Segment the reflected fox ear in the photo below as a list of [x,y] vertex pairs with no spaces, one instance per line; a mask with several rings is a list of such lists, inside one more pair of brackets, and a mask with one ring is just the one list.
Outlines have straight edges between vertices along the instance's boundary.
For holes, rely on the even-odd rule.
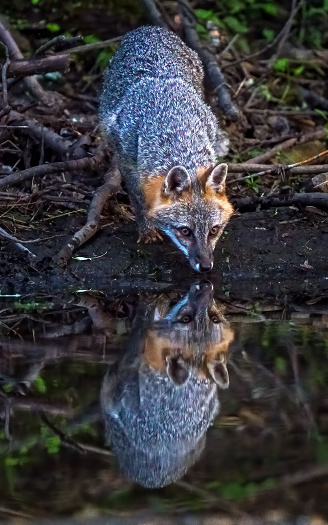
[[208,363],[208,370],[210,374],[218,386],[223,389],[227,389],[229,386],[229,376],[228,371],[226,365],[226,354],[220,354],[214,362]]
[[181,386],[186,383],[190,376],[190,369],[184,360],[180,357],[166,357],[166,370],[169,377],[176,385]]
[[228,165],[224,163],[220,164],[218,164],[212,171],[209,176],[207,181],[207,185],[212,188],[215,192],[220,193],[224,192],[225,190],[225,182],[228,170]]
[[182,166],[175,166],[170,170],[165,179],[163,185],[163,190],[165,194],[174,193],[172,192],[180,193],[184,190],[188,189],[191,185],[191,179],[189,174],[187,170]]

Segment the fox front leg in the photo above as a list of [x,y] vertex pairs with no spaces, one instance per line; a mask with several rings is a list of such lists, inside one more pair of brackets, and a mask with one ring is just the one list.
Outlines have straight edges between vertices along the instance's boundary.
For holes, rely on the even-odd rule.
[[145,231],[139,232],[139,236],[137,242],[140,243],[148,244],[158,242],[162,242],[163,238],[159,232],[154,228],[152,229],[148,229]]
[[147,244],[164,240],[160,234],[147,216],[145,198],[140,186],[140,181],[138,175],[132,169],[123,169],[124,179],[131,204],[134,210],[138,230],[139,234],[137,242]]

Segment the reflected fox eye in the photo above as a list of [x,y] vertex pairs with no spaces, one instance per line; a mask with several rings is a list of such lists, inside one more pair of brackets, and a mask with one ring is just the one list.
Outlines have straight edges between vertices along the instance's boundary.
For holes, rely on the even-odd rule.
[[211,317],[211,321],[214,323],[219,323],[220,321],[219,317],[216,315],[212,315]]
[[183,227],[178,230],[185,236],[187,236],[191,235],[191,231],[190,229],[186,227]]
[[191,316],[186,315],[182,317],[181,322],[185,323],[185,324],[190,322],[191,320]]
[[219,226],[215,226],[211,228],[210,232],[209,232],[211,236],[213,236],[217,235],[217,234],[219,231]]

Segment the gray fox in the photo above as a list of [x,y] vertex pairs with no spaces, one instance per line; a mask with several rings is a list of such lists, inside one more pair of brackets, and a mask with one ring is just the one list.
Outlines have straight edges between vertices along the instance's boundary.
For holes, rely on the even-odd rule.
[[220,409],[217,387],[228,388],[229,382],[226,360],[228,347],[233,338],[232,332],[213,298],[213,289],[211,283],[196,283],[191,286],[189,292],[173,306],[166,300],[159,299],[155,305],[143,302],[139,304],[126,352],[118,362],[110,367],[102,385],[101,405],[105,423],[107,441],[117,455],[120,466],[128,477],[149,488],[162,487],[182,477],[198,458],[205,446],[206,432]]
[[233,211],[225,192],[226,164],[215,165],[218,156],[226,154],[228,141],[210,108],[205,104],[203,94],[203,69],[197,54],[185,45],[177,35],[170,31],[159,27],[141,27],[125,35],[105,74],[102,95],[100,101],[100,117],[108,137],[116,151],[116,158],[135,212],[139,233],[139,241],[150,242],[162,239],[157,229],[167,234],[186,256],[193,269],[199,272],[212,270],[213,265],[213,251],[220,236]]

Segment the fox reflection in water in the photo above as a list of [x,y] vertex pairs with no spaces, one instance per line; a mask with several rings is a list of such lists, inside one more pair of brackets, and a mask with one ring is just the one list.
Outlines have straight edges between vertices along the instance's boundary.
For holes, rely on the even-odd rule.
[[128,477],[149,488],[163,487],[181,478],[200,455],[205,445],[206,431],[219,411],[219,404],[217,387],[228,388],[229,382],[226,361],[228,347],[233,338],[232,332],[213,298],[213,287],[209,282],[192,284],[188,293],[172,307],[168,299],[160,298],[154,306],[144,303],[139,305],[130,339],[125,353],[120,362],[110,368],[104,380],[101,395],[101,402],[106,428],[106,439],[116,454],[121,468]]

